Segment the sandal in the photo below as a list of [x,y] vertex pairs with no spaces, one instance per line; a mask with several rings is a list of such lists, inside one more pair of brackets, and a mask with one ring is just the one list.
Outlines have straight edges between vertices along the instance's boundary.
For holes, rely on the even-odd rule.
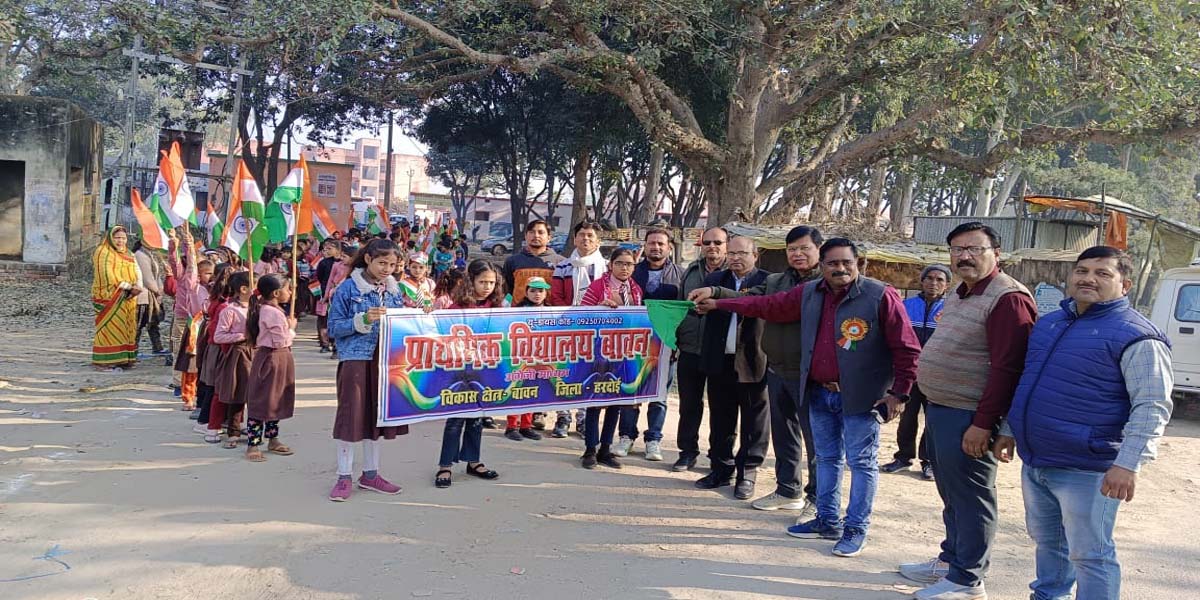
[[205,442],[211,444],[215,444],[220,442],[220,434],[207,434],[203,437]]
[[478,463],[472,467],[467,467],[466,472],[467,474],[487,480],[494,480],[500,476],[496,471],[488,469],[483,463]]
[[233,449],[237,448],[240,444],[241,438],[237,436],[232,437],[228,437],[223,445],[223,448],[228,449]]
[[268,445],[268,452],[274,453],[279,455],[288,456],[293,455],[294,451],[284,444],[273,440]]
[[451,477],[452,473],[449,469],[439,469],[435,475],[435,487],[440,488],[447,488],[451,486],[452,481]]
[[251,462],[265,462],[267,459],[257,447],[253,447],[248,449],[245,455],[246,459]]

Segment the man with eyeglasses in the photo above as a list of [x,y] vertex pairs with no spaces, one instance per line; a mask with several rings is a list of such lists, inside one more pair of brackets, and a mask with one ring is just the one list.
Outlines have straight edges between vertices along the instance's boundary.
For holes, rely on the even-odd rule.
[[1011,404],[1023,367],[1029,336],[1038,312],[1027,287],[999,270],[1000,238],[993,229],[977,221],[958,225],[947,237],[952,265],[962,282],[946,299],[936,333],[929,340],[922,353],[918,384],[927,399],[926,416],[927,441],[936,477],[936,486],[944,505],[943,516],[945,535],[940,554],[931,560],[900,565],[899,572],[907,578],[930,585],[915,595],[921,600],[973,600],[987,597],[983,581],[988,568],[991,547],[997,527],[998,502],[995,484],[997,461],[990,451],[991,442]]
[[[679,472],[687,471],[695,467],[699,454],[699,431],[703,417],[707,374],[700,364],[701,343],[703,338],[704,319],[694,311],[690,311],[678,327],[676,334],[678,359],[676,363],[680,413],[677,430],[678,459],[673,466],[673,470]],[[690,264],[683,274],[679,288],[679,300],[686,299],[691,292],[704,286],[708,276],[725,268],[728,234],[721,226],[705,230],[700,241],[702,256]]]
[[[768,443],[769,409],[765,382],[766,358],[761,349],[763,321],[718,310],[706,314],[701,356],[702,367],[708,374],[708,406],[710,414],[710,431],[709,442],[712,471],[694,483],[697,488],[714,489],[734,483],[734,497],[743,501],[753,496],[757,469],[764,462]],[[709,276],[707,284],[736,290],[762,285],[768,274],[756,266],[758,253],[754,240],[747,237],[732,237],[727,244],[727,268]],[[735,443],[739,447],[735,456]]]
[[[816,512],[816,458],[802,375],[800,342],[801,338],[801,323],[797,321],[764,327],[762,346],[768,361],[767,380],[770,411],[770,434],[776,457],[775,465],[776,485],[775,491],[754,501],[752,507],[759,510],[795,510],[799,512],[796,522],[801,523],[812,519]],[[824,240],[817,227],[802,225],[791,229],[785,238],[788,267],[784,272],[770,274],[762,285],[736,291],[725,288],[711,288],[715,298],[732,298],[744,295],[759,296],[788,291],[807,282],[821,279],[818,248]],[[807,468],[807,484],[801,474],[801,459],[803,455]],[[710,288],[700,288],[697,298],[707,299]]]
[[[767,296],[698,301],[697,310],[721,309],[778,323],[801,321],[801,379],[805,384],[817,458],[817,513],[814,519],[788,528],[788,534],[800,538],[837,540],[831,553],[844,557],[858,556],[864,548],[879,475],[877,461],[880,424],[899,414],[915,379],[920,346],[897,291],[883,282],[859,275],[858,247],[846,238],[831,238],[821,246],[819,257],[823,279]],[[842,470],[847,464],[851,472],[850,498],[843,521],[840,506]],[[693,301],[703,294],[693,294]]]

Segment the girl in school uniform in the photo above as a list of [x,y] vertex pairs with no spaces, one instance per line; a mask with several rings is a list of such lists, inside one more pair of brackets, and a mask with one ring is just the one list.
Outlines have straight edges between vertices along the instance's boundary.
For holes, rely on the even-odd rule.
[[457,270],[452,270],[438,277],[433,293],[434,298],[432,306],[434,310],[438,310],[449,308],[454,302],[453,296],[454,292],[464,279],[464,272]]
[[[592,282],[585,292],[580,306],[603,306],[614,308],[621,306],[637,306],[642,304],[642,291],[632,277],[636,261],[636,255],[629,249],[618,248],[611,254],[608,274]],[[618,470],[622,466],[610,449],[619,419],[621,406],[603,407],[589,407],[586,411],[585,438],[586,449],[580,463],[584,468],[592,469],[599,463]],[[604,411],[603,430],[600,429],[600,413]]]
[[[467,462],[466,474],[488,480],[495,480],[500,476],[496,471],[488,469],[480,460],[483,423],[483,418],[448,418],[445,423],[441,451],[434,485],[439,488],[451,487],[451,466],[457,461]],[[483,259],[476,259],[468,265],[465,280],[455,289],[454,302],[448,309],[473,309],[494,308],[502,306],[504,295],[502,278],[498,267]]]
[[389,308],[404,307],[404,295],[394,277],[402,262],[400,250],[392,241],[378,238],[368,243],[356,257],[350,277],[335,291],[331,300],[328,325],[330,334],[337,342],[340,360],[336,376],[337,406],[333,430],[337,453],[337,480],[329,496],[330,501],[341,502],[349,499],[352,489],[354,444],[361,441],[363,452],[362,474],[356,482],[358,488],[390,495],[401,493],[401,488],[385,479],[378,473],[380,454],[378,439],[391,439],[408,433],[408,426],[377,427],[379,366],[378,345],[380,320]]
[[225,448],[232,449],[239,446],[253,354],[253,343],[247,338],[246,325],[249,304],[252,296],[249,273],[244,271],[231,274],[226,287],[227,300],[217,317],[213,340],[220,350],[217,364],[216,399],[210,414],[205,442],[216,443],[223,428],[226,432]]
[[[508,415],[505,436],[513,441],[534,440],[541,440],[543,436],[534,430],[534,413],[525,413],[520,415]],[[545,307],[551,286],[544,278],[535,276],[527,279],[525,294],[522,300],[515,305],[518,307]]]
[[[349,244],[343,243],[341,259],[332,267],[328,282],[329,285],[327,293],[331,296],[341,284],[349,275],[351,271],[351,267],[356,257],[358,248],[354,248]],[[330,340],[332,347],[331,359],[337,360],[338,356],[335,342]]]
[[250,372],[251,376],[247,390],[248,443],[246,459],[255,463],[267,460],[259,448],[265,437],[268,441],[267,451],[279,455],[291,455],[294,451],[278,440],[280,421],[293,416],[295,399],[294,363],[291,348],[295,333],[296,319],[288,316],[279,306],[291,300],[292,292],[290,282],[279,274],[270,274],[258,280],[257,286],[258,296],[251,299],[246,325],[247,337],[257,341]]
[[219,263],[216,267],[212,281],[209,286],[209,300],[205,310],[204,319],[198,337],[196,359],[199,366],[197,390],[197,403],[199,411],[193,431],[205,435],[207,441],[214,432],[209,431],[208,424],[215,393],[216,366],[219,356],[219,348],[213,341],[218,314],[227,301],[225,296],[228,278],[232,273],[232,267],[226,263]]
[[174,252],[175,240],[171,240],[171,269],[176,281],[176,292],[172,336],[174,341],[175,329],[179,328],[179,342],[175,347],[174,371],[179,373],[180,396],[183,402],[183,409],[198,417],[198,409],[196,403],[199,366],[196,357],[199,327],[208,304],[209,291],[208,286],[213,276],[215,265],[208,259],[198,261],[193,238],[188,228],[183,227],[182,237],[187,263],[186,268],[180,261],[178,253]]

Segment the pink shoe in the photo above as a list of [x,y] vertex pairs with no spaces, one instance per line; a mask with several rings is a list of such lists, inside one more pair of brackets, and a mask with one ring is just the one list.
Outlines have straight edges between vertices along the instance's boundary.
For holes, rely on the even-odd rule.
[[344,502],[350,498],[352,491],[352,485],[350,480],[339,478],[329,495],[329,500],[336,502]]
[[401,487],[389,482],[382,477],[377,475],[374,479],[370,479],[360,476],[357,482],[358,487],[363,489],[370,490],[389,495],[395,495],[401,493]]

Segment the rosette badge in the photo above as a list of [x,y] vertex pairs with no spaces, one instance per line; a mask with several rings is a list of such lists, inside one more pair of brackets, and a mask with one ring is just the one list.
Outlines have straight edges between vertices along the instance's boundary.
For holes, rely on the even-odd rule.
[[869,331],[868,323],[860,318],[850,318],[843,321],[840,327],[840,331],[842,336],[837,342],[840,347],[848,351],[856,349],[856,343],[864,339]]

